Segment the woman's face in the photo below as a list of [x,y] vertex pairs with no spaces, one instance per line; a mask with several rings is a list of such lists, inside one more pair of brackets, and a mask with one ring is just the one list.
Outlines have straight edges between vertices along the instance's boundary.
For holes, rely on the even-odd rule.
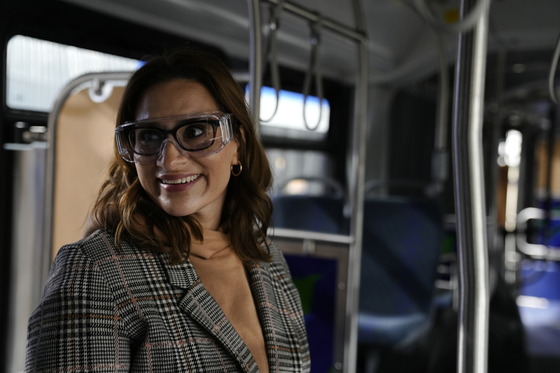
[[[175,141],[166,141],[159,157],[151,163],[135,164],[140,183],[152,200],[167,213],[174,216],[192,215],[205,228],[214,229],[218,227],[229,181],[231,165],[238,164],[238,143],[234,140],[217,153],[201,158],[193,157],[191,153],[179,150]],[[155,85],[148,89],[140,99],[136,114],[136,120],[167,117],[171,116],[212,112],[218,111],[219,107],[207,89],[199,83],[184,79],[176,79]],[[174,128],[176,124],[162,121],[160,126],[166,130]]]

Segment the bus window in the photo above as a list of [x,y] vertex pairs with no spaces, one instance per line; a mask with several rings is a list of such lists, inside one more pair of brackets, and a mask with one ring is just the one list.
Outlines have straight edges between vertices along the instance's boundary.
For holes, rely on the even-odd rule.
[[[261,90],[261,116],[260,131],[264,139],[272,142],[274,146],[267,146],[266,151],[274,173],[274,184],[272,190],[272,194],[323,194],[327,192],[326,186],[316,181],[310,183],[310,179],[317,180],[321,178],[330,177],[333,173],[332,161],[326,152],[313,149],[318,145],[324,144],[327,140],[330,120],[330,101],[313,96],[307,96],[307,99],[303,94],[286,90],[280,90],[277,94],[274,88],[264,86]],[[309,144],[303,149],[295,149],[287,144],[299,143]],[[280,143],[286,146],[276,146]],[[305,180],[300,178],[305,175]]]
[[261,91],[261,129],[263,136],[310,141],[325,141],[329,128],[330,106],[329,102],[325,99],[320,99],[315,96],[308,96],[307,100],[303,94],[284,90],[280,90],[277,100],[275,89],[268,87],[263,87]]
[[[332,174],[332,162],[326,153],[320,151],[271,148],[267,148],[266,152],[271,164],[274,174],[273,194],[284,194],[311,195],[326,194],[328,191],[328,185],[315,181],[311,181],[311,179],[318,180]],[[304,179],[301,177],[305,175]]]
[[94,51],[61,44],[20,35],[16,35],[9,40],[7,48],[7,106],[13,109],[47,112],[51,110],[58,93],[67,82],[76,77],[90,72],[131,71],[139,67],[139,61]]

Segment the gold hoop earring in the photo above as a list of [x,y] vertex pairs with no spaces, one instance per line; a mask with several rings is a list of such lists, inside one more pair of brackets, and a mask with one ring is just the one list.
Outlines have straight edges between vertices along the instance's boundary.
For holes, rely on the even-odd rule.
[[237,177],[238,176],[241,174],[243,168],[241,163],[240,163],[236,165],[231,165],[230,170],[231,168],[231,173],[232,175]]

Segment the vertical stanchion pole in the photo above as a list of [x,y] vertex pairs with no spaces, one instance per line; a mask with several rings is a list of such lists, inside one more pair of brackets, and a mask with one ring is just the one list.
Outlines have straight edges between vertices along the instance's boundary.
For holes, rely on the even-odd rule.
[[261,23],[260,0],[248,0],[249,19],[250,50],[250,70],[249,93],[249,106],[255,127],[258,133],[260,133],[260,95],[262,84],[262,46]]
[[[460,33],[455,83],[455,91],[453,115],[453,131],[454,183],[457,223],[459,270],[459,297],[458,354],[457,368],[458,373],[485,373],[487,368],[489,300],[488,273],[488,261],[486,223],[482,137],[487,36],[488,32],[488,5],[481,15],[473,31]],[[471,9],[476,0],[462,0],[461,9],[463,16]]]
[[366,126],[368,81],[367,64],[367,44],[365,40],[359,42],[359,58],[360,72],[356,89],[355,119],[353,130],[353,149],[351,163],[351,175],[355,177],[350,183],[349,188],[351,195],[350,205],[352,209],[351,224],[351,232],[352,242],[349,255],[348,295],[349,299],[346,312],[346,328],[347,332],[345,343],[345,365],[344,372],[356,372],[358,340],[359,289],[360,285],[362,242],[363,230],[365,171]]
[[358,326],[359,296],[363,228],[365,176],[365,165],[367,126],[368,65],[368,57],[367,38],[365,34],[365,23],[361,0],[353,0],[353,8],[356,22],[356,28],[363,36],[356,41],[358,56],[358,72],[356,79],[354,114],[351,171],[349,180],[350,204],[352,209],[351,224],[351,232],[352,242],[349,255],[348,296],[346,315],[346,335],[344,357],[344,372],[356,372],[357,366],[358,340]]

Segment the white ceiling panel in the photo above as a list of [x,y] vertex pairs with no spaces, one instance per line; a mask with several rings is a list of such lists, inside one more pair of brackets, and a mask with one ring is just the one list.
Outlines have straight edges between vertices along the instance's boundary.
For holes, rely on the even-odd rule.
[[[417,79],[435,71],[438,60],[434,33],[414,9],[413,4],[419,1],[429,1],[438,20],[450,22],[458,13],[459,0],[365,0],[359,16],[364,18],[367,27],[370,70],[370,79],[374,82],[405,82]],[[248,1],[242,0],[63,0],[157,28],[162,30],[221,47],[227,54],[246,59],[249,55],[249,40]],[[526,49],[553,48],[560,29],[560,0],[494,0],[491,7],[489,48]],[[309,59],[309,24],[285,11],[282,15],[278,37],[279,61],[286,66],[305,69]],[[324,73],[339,79],[351,79],[356,68],[357,50],[353,44],[327,31],[322,31],[321,58]],[[355,16],[351,0],[290,0],[290,2],[315,11],[322,16],[352,28]],[[438,32],[446,43],[449,58],[454,59],[458,36],[453,33]],[[261,6],[263,22],[267,23],[269,5],[263,1]]]

